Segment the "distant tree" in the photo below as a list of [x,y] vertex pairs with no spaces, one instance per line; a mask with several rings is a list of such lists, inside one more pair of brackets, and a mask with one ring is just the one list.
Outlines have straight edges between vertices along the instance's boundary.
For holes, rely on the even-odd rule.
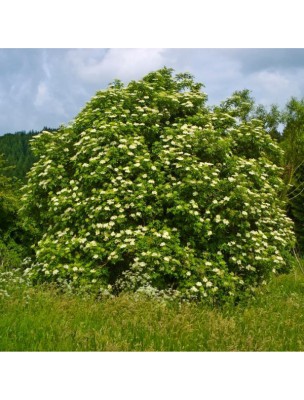
[[223,112],[229,112],[229,114],[234,116],[239,122],[244,122],[252,120],[254,118],[258,119],[262,122],[264,130],[273,138],[279,141],[281,139],[281,135],[279,131],[280,124],[283,122],[282,113],[277,105],[272,105],[268,108],[261,104],[256,104],[255,100],[252,96],[250,90],[246,89],[240,91],[236,91],[227,99],[218,106],[214,107],[215,110],[220,110]]
[[255,107],[254,114],[255,118],[260,119],[263,123],[264,130],[273,138],[278,141],[282,141],[282,134],[280,131],[280,126],[283,121],[283,117],[282,112],[276,104],[272,104],[268,110],[264,105],[261,104]]
[[285,179],[286,186],[292,185],[294,182],[295,174],[304,162],[304,99],[298,101],[296,98],[292,98],[287,104],[284,112],[283,119],[285,125],[281,144],[284,151]]
[[10,228],[14,223],[16,218],[17,202],[17,198],[14,191],[12,179],[4,175],[11,169],[7,165],[3,157],[0,154],[0,232],[2,237],[10,232]]
[[17,132],[13,134],[6,134],[0,137],[0,151],[4,156],[7,162],[12,168],[4,172],[5,175],[11,177],[15,177],[23,181],[25,180],[26,173],[28,172],[35,160],[34,156],[30,148],[30,140],[39,132],[31,132],[27,133],[23,132]]
[[[41,132],[32,130],[28,132],[22,131],[11,133],[7,133],[0,137],[0,154],[3,154],[6,161],[8,165],[12,167],[4,172],[5,176],[17,178],[24,183],[26,179],[26,175],[32,166],[36,159],[31,149],[30,143],[33,138]],[[51,132],[55,131],[54,129],[45,127],[44,128]]]
[[285,125],[282,135],[281,145],[284,151],[284,176],[285,186],[284,197],[287,198],[289,205],[289,213],[295,223],[295,229],[297,237],[297,242],[299,247],[299,251],[304,255],[304,99],[299,100],[295,98],[292,98],[286,105],[283,116],[283,121]]
[[255,101],[251,94],[250,90],[246,89],[239,91],[235,91],[229,98],[224,101],[218,106],[214,107],[215,110],[220,110],[223,112],[229,112],[230,115],[235,117],[238,121],[244,122],[248,121],[252,116],[255,106]]

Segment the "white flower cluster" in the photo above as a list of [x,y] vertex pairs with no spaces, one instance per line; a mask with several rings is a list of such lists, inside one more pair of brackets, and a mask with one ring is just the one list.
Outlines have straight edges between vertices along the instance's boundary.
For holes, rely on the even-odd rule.
[[28,279],[26,275],[22,274],[21,270],[19,269],[13,269],[10,271],[5,271],[1,269],[0,270],[0,298],[5,297],[10,297],[11,293],[11,290],[16,290],[16,287],[20,288],[30,286],[32,282]]

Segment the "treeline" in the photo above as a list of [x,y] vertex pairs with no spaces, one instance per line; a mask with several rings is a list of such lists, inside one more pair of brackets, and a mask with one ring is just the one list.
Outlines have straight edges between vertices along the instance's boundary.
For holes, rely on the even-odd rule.
[[[1,172],[6,176],[9,177],[14,177],[24,182],[26,178],[26,175],[35,161],[35,157],[32,152],[30,145],[30,140],[40,132],[32,130],[28,132],[24,131],[20,131],[13,133],[7,133],[0,137],[0,154],[2,154],[5,160],[8,167],[10,167]],[[54,129],[44,127],[43,130],[54,131]]]
[[[20,206],[21,191],[20,188],[26,181],[26,175],[32,166],[36,159],[31,150],[30,141],[40,131],[31,131],[27,132],[23,131],[12,133],[7,133],[0,137],[0,268],[17,268],[24,257],[31,254],[30,244],[32,243],[34,233],[30,224],[26,223],[19,215],[18,211]],[[54,129],[44,127],[50,131],[54,131]]]

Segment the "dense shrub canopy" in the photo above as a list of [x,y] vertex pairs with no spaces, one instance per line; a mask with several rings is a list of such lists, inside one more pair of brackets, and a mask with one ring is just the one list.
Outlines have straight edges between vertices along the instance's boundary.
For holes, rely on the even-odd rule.
[[28,183],[24,190],[23,212],[34,220],[41,233],[36,249],[36,261],[26,272],[36,281],[56,281],[60,284],[100,291],[135,291],[195,299],[228,300],[249,292],[268,278],[272,272],[288,269],[288,254],[293,244],[292,223],[286,216],[278,195],[281,188],[280,169],[276,166],[281,156],[281,150],[263,129],[260,121],[255,119],[245,121],[218,108],[212,110],[206,106],[206,96],[201,90],[202,85],[195,83],[189,74],[181,74],[174,76],[171,69],[165,68],[149,74],[138,82],[133,81],[126,88],[117,80],[106,90],[98,92],[79,114],[71,125],[52,133],[46,131],[33,139],[33,148],[39,159],[30,172]]

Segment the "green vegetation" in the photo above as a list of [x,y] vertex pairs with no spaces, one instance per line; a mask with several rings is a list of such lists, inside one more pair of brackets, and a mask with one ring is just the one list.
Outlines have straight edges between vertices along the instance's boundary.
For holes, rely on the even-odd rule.
[[[26,180],[26,175],[36,160],[31,149],[30,142],[40,132],[36,131],[28,131],[30,132],[20,131],[22,132],[8,133],[0,136],[0,152],[3,156],[6,161],[7,165],[11,167],[4,172],[5,176],[19,179],[23,184]],[[51,132],[55,130],[53,129],[45,127],[42,129],[46,129]]]
[[236,302],[242,297],[251,295],[257,286],[268,280],[273,272],[287,271],[291,268],[290,255],[294,242],[291,220],[286,216],[284,205],[279,196],[284,187],[279,166],[283,151],[264,129],[261,121],[248,116],[247,103],[241,99],[212,110],[206,106],[206,96],[201,90],[202,85],[195,82],[189,74],[173,74],[172,70],[164,68],[124,87],[117,80],[109,89],[97,93],[75,119],[72,125],[52,133],[45,131],[33,139],[33,150],[39,159],[29,173],[29,180],[24,189],[23,214],[31,219],[40,233],[37,244],[34,265],[26,271],[34,282],[56,282],[60,285],[98,292],[145,292],[156,296],[204,301],[209,303]]
[[284,171],[285,191],[289,206],[289,214],[295,223],[295,231],[297,238],[297,247],[299,252],[304,256],[304,206],[303,208],[304,200],[304,99],[300,100],[293,98],[286,105],[282,118],[285,125],[282,137],[281,145],[284,151]]
[[294,272],[288,275],[282,275],[274,278],[268,286],[263,288],[251,303],[221,309],[190,303],[180,305],[176,303],[162,303],[152,299],[123,295],[115,298],[98,301],[85,297],[68,294],[61,294],[57,291],[46,286],[28,287],[17,278],[6,288],[10,297],[0,295],[0,351],[304,351],[303,331],[304,327],[304,276],[302,272]]
[[18,213],[20,198],[18,195],[19,191],[18,187],[13,180],[5,175],[9,168],[1,155],[0,156],[0,268],[18,268],[23,258],[29,254],[24,242],[28,242],[30,236],[26,232],[23,221],[19,217]]
[[6,134],[0,137],[0,153],[5,157],[7,164],[11,166],[9,170],[5,172],[5,175],[9,177],[15,177],[23,181],[25,180],[26,174],[32,166],[35,160],[34,156],[30,148],[30,141],[38,132],[31,131],[27,133],[23,132],[17,132],[13,134]]
[[[303,331],[304,325],[304,267],[300,257],[304,255],[304,100],[291,99],[282,112],[274,104],[268,109],[255,103],[248,90],[238,91],[218,106],[209,107],[200,85],[188,74],[173,75],[173,70],[165,68],[125,87],[117,80],[106,90],[97,93],[69,126],[42,132],[6,134],[0,140],[0,183],[0,351],[304,351]],[[33,151],[28,147],[31,139]],[[22,180],[26,185],[20,190]]]
[[222,102],[220,106],[215,108],[229,113],[235,117],[243,121],[249,121],[253,118],[260,120],[264,129],[272,138],[276,140],[285,153],[279,165],[283,168],[282,178],[284,182],[284,188],[280,194],[280,199],[286,201],[288,214],[295,223],[295,230],[297,241],[297,251],[304,256],[304,230],[303,226],[304,218],[304,167],[303,163],[304,157],[304,99],[299,100],[293,97],[287,103],[282,111],[277,105],[271,105],[268,110],[262,105],[257,105],[251,96],[249,90],[235,91],[230,98]]

